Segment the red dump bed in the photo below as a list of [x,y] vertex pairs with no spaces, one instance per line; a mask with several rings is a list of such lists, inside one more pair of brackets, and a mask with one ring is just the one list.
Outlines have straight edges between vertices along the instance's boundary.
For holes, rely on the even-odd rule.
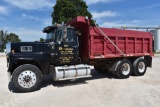
[[[84,17],[80,16],[76,18],[67,23],[67,25],[69,25],[73,26],[81,32],[81,36],[79,38],[80,49],[79,47],[80,55],[83,58],[89,59],[88,58],[92,59],[99,58],[105,58],[122,57],[122,55],[113,45],[96,27],[93,27],[89,26],[88,22]],[[137,56],[143,56],[148,55],[153,56],[152,49],[152,37],[151,33],[147,32],[137,31],[131,30],[127,30],[111,28],[100,28],[117,46],[126,56],[126,57]]]

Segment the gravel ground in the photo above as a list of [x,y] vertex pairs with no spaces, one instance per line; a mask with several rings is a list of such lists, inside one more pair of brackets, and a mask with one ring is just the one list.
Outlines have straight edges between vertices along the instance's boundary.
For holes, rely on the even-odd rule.
[[52,78],[52,75],[46,76],[44,76],[42,85],[40,90],[34,92],[26,93],[19,93],[15,91],[12,85],[13,84],[8,84],[7,74],[6,59],[5,57],[0,57],[0,107],[98,107],[135,107],[158,107],[160,104],[160,66],[159,68],[160,62],[160,57],[157,57],[153,59],[153,68],[148,68],[147,72],[144,76],[140,77],[132,76],[130,78],[126,79],[118,79],[115,77],[109,74],[99,74],[94,71],[95,70],[92,71],[93,77],[84,79],[80,79],[76,81],[68,81],[54,82]]

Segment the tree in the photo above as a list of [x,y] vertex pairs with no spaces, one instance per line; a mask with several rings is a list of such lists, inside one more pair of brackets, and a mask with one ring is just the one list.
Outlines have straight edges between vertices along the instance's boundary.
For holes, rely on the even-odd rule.
[[5,44],[5,39],[7,35],[7,31],[4,32],[2,29],[0,32],[0,52],[3,51]]
[[13,33],[7,34],[7,30],[5,33],[2,29],[0,32],[0,51],[3,51],[7,42],[20,42],[21,40],[20,41],[19,36]]
[[[53,25],[56,21],[56,23],[66,22],[65,23],[74,18],[78,16],[87,16],[91,18],[92,17],[91,13],[87,10],[88,6],[85,4],[87,3],[82,0],[57,0],[56,3],[57,4],[53,7],[54,11],[53,10],[51,17],[52,15],[52,21]],[[93,24],[93,20],[91,20],[92,26]]]
[[40,38],[40,42],[44,42],[45,41],[44,38]]
[[21,39],[20,41],[19,36],[14,33],[10,33],[9,35],[8,33],[5,39],[5,43],[10,42],[21,42]]

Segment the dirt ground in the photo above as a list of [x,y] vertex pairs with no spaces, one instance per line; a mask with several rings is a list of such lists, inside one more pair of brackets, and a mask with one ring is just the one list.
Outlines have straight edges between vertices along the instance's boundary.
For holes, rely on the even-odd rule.
[[34,92],[26,93],[20,93],[15,91],[12,85],[13,84],[8,84],[7,74],[6,59],[5,57],[0,57],[0,107],[98,107],[135,107],[158,107],[160,104],[160,57],[155,57],[153,60],[153,68],[148,68],[146,73],[144,76],[140,77],[134,76],[130,76],[130,78],[126,79],[119,79],[110,74],[99,74],[93,70],[92,71],[93,77],[84,79],[80,79],[75,81],[68,81],[54,82],[52,78],[52,75],[46,76],[44,76],[42,85],[40,90]]

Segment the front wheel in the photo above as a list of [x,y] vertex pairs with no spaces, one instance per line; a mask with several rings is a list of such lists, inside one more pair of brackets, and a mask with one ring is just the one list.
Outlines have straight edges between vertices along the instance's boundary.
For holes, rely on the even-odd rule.
[[20,91],[25,92],[35,91],[36,90],[40,87],[42,79],[42,76],[40,71],[36,66],[28,64],[24,64],[26,65],[22,65],[15,69],[12,76],[12,81],[15,88]]

